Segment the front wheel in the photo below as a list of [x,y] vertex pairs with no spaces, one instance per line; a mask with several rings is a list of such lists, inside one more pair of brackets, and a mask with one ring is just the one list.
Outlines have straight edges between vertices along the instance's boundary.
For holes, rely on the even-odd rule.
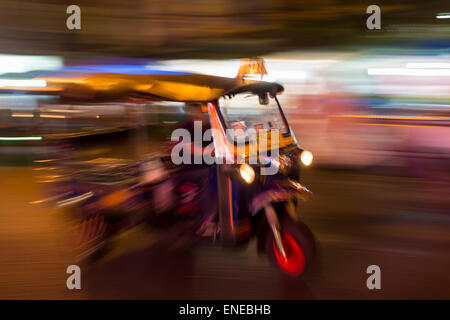
[[289,276],[297,277],[305,274],[311,267],[315,254],[315,242],[314,237],[309,228],[303,222],[294,222],[288,215],[284,215],[280,220],[280,234],[286,257],[285,259],[278,248],[273,235],[272,230],[268,228],[265,239],[265,250],[270,261],[282,271]]

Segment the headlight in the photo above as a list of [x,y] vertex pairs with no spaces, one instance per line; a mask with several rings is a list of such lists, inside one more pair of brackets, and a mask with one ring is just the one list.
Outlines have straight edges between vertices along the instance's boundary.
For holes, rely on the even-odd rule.
[[300,157],[301,162],[303,165],[308,166],[312,163],[313,159],[313,155],[310,151],[304,150],[303,150]]
[[255,175],[254,169],[249,165],[244,163],[245,164],[241,164],[239,168],[239,172],[241,177],[247,184],[251,184],[254,181]]

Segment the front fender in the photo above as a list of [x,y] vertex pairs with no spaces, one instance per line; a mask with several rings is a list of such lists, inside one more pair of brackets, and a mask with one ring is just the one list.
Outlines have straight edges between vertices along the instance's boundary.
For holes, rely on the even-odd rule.
[[278,202],[286,202],[293,199],[301,199],[306,201],[312,196],[312,192],[307,188],[299,183],[290,179],[277,183],[273,185],[269,188],[265,189],[254,196],[251,202],[250,209],[252,215],[254,215],[265,207],[271,203]]

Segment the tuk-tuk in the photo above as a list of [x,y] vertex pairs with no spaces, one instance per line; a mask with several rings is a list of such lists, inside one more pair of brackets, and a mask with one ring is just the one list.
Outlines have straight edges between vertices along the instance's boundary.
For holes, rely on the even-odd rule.
[[[197,213],[193,217],[200,222],[194,225],[213,231],[200,234],[193,231],[194,236],[212,239],[215,243],[231,246],[241,246],[256,236],[259,252],[266,252],[270,260],[286,274],[292,276],[302,275],[310,266],[314,257],[315,247],[314,237],[309,229],[298,217],[299,199],[307,200],[312,193],[300,183],[300,170],[302,166],[309,166],[313,159],[311,152],[302,149],[297,142],[279,103],[277,96],[283,92],[283,87],[277,83],[257,80],[247,75],[246,70],[267,71],[260,60],[245,60],[236,78],[230,78],[179,72],[125,72],[111,71],[105,67],[67,68],[56,75],[36,77],[41,86],[29,88],[29,92],[58,95],[62,101],[114,101],[123,97],[145,99],[150,102],[159,101],[184,102],[186,106],[195,105],[205,112],[209,121],[211,145],[207,153],[202,149],[199,163],[188,163],[179,160],[192,159],[176,152],[160,157],[153,157],[140,162],[118,166],[103,165],[107,170],[90,170],[94,179],[72,177],[70,181],[77,185],[51,199],[65,206],[76,206],[83,209],[80,226],[96,223],[92,229],[98,230],[97,236],[104,240],[108,232],[108,226],[116,223],[108,215],[114,208],[123,207],[144,209],[146,218],[155,227],[167,228],[167,224],[154,223],[156,214],[161,217],[161,208],[155,209],[159,199],[169,197],[174,206],[163,215],[172,217],[175,224],[181,212],[192,211]],[[118,177],[117,170],[126,170],[127,183],[105,184],[104,179],[112,176]],[[191,179],[188,173],[198,169],[202,173]],[[133,174],[148,178],[130,179]],[[21,89],[9,87],[2,89],[8,91]],[[190,150],[182,146],[176,150]],[[200,133],[202,139],[208,134]],[[97,179],[100,172],[103,179]],[[199,182],[198,177],[206,177]],[[124,205],[130,202],[134,205]]]

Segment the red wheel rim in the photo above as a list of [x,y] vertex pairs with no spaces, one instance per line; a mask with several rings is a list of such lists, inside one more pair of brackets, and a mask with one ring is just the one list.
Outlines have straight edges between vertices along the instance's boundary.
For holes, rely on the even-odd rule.
[[281,238],[286,255],[286,259],[284,259],[276,244],[275,240],[273,240],[273,248],[277,262],[283,271],[290,275],[297,276],[303,273],[306,263],[304,254],[302,249],[295,239],[287,232],[283,231],[281,235]]

